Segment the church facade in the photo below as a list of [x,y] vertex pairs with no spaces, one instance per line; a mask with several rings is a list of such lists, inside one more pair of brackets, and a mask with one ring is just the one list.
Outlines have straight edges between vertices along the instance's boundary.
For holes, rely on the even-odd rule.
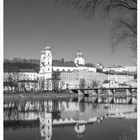
[[[96,67],[92,66],[86,65],[86,62],[84,57],[81,51],[78,51],[74,60],[74,61],[67,62],[53,61],[53,59],[51,47],[48,46],[44,49],[46,50],[41,51],[40,63],[40,67],[39,76],[46,79],[47,83],[46,82],[46,87],[49,82],[49,87],[51,88],[53,86],[51,82],[52,82],[53,74],[55,73],[59,73],[60,75],[59,74],[60,81],[59,86],[60,88],[63,84],[63,89],[70,88],[78,88],[79,86],[79,80],[82,78],[86,79],[85,78],[85,77],[81,75],[81,76],[79,75],[83,72],[86,73],[84,72],[96,73]],[[50,82],[47,81],[47,79],[50,79]]]
[[63,63],[57,62],[53,62],[52,55],[51,47],[46,47],[45,50],[41,51],[40,64],[40,71],[39,73],[44,75],[47,78],[51,78],[52,76],[52,72],[57,71],[61,72],[64,71],[72,71],[87,70],[92,72],[96,72],[96,68],[91,66],[87,66],[85,62],[85,59],[82,53],[83,52],[78,51],[77,55],[76,53],[76,59],[75,57],[74,62],[61,62]]

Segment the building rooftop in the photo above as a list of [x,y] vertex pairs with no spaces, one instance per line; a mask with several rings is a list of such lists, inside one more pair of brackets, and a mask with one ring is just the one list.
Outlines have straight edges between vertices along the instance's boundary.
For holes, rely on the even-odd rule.
[[77,67],[74,62],[65,62],[57,61],[53,61],[53,66],[64,67]]
[[87,63],[86,65],[85,63],[85,66],[90,67],[96,67],[92,64]]
[[108,80],[106,80],[102,83],[109,83],[111,81]]
[[33,69],[19,69],[19,72],[28,72],[35,73],[37,72]]

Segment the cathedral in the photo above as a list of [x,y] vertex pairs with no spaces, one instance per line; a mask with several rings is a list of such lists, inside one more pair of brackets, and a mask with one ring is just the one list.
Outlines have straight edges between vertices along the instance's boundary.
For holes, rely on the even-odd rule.
[[56,62],[54,61],[53,63],[52,54],[51,47],[49,47],[47,46],[44,51],[43,49],[41,52],[40,63],[40,71],[39,73],[47,78],[51,78],[52,76],[52,72],[59,71],[57,72],[62,72],[66,71],[64,72],[70,71],[68,72],[76,71],[85,70],[93,72],[96,72],[96,68],[93,66],[86,65],[86,63],[84,62],[86,62],[82,52],[80,51],[77,52],[76,57],[74,60],[74,62]]
[[[81,78],[86,79],[87,79],[85,75],[87,74],[85,73],[96,73],[97,68],[91,65],[86,64],[86,62],[82,52],[80,51],[78,51],[74,60],[75,61],[70,61],[66,62],[62,61],[54,61],[53,59],[51,47],[47,46],[44,51],[43,49],[41,52],[40,63],[40,67],[39,76],[46,79],[50,79],[50,82],[48,83],[48,80],[44,80],[47,82],[45,86],[46,88],[49,83],[50,90],[49,88],[50,91],[52,86],[52,80],[53,74],[57,72],[58,73],[60,74],[59,78],[61,79],[59,85],[60,83],[59,88],[61,85],[62,82],[63,84],[63,89],[70,88],[78,88],[79,86],[79,82]],[[90,76],[89,76],[90,78],[92,77]],[[91,82],[91,79],[90,80]]]

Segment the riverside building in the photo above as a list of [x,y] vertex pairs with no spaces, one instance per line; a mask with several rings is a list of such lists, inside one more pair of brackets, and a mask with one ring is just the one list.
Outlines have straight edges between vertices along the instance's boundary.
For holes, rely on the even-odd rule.
[[[13,69],[13,64],[9,65],[8,64],[8,69],[4,65],[4,90],[6,90],[9,88],[13,88],[7,84],[12,76],[13,79],[14,77],[13,81],[18,81],[19,87],[26,88],[27,89],[32,90],[35,86],[37,89],[50,90],[54,89],[56,87],[59,89],[64,89],[79,88],[80,80],[83,79],[85,80],[85,87],[83,88],[93,88],[92,82],[95,81],[98,83],[98,87],[102,87],[103,84],[105,80],[112,81],[114,81],[118,83],[122,83],[131,81],[135,80],[133,75],[117,73],[113,71],[113,73],[110,73],[110,70],[114,70],[114,69],[112,69],[104,68],[101,63],[96,64],[98,65],[87,64],[83,54],[81,51],[78,51],[74,60],[75,61],[67,61],[65,62],[62,58],[62,61],[53,60],[53,57],[51,47],[48,46],[44,48],[46,49],[41,51],[40,61],[40,65],[38,71],[33,68],[29,68],[28,66],[20,68],[17,67]],[[135,68],[130,66],[131,67],[126,66],[128,67],[119,67],[115,69],[115,70],[121,72],[126,69],[128,72],[128,70],[132,72],[136,70]],[[23,87],[23,83],[24,83],[24,87]]]
[[[40,73],[39,71],[40,77],[42,76],[46,78],[50,79],[53,77],[53,73],[59,73],[60,82],[59,83],[59,87],[63,88],[61,89],[72,88],[79,88],[79,85],[80,79],[84,79],[86,84],[85,88],[90,87],[91,87],[92,81],[97,81],[99,85],[102,85],[105,80],[109,80],[113,81],[113,80],[119,83],[123,83],[127,81],[132,81],[134,78],[134,76],[129,75],[117,74],[116,76],[115,72],[113,75],[112,73],[106,74],[106,73],[102,71],[106,69],[101,65],[101,63],[98,64],[93,66],[94,65],[89,65],[87,64],[82,52],[80,51],[78,51],[74,60],[74,61],[67,62],[61,61],[53,61],[52,50],[51,52],[51,47],[46,47],[45,50],[41,51],[40,64]],[[119,67],[119,71],[123,69]]]

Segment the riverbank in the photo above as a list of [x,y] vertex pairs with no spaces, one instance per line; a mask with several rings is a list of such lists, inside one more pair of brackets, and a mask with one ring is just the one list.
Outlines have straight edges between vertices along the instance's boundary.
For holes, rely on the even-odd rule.
[[77,98],[78,96],[77,94],[73,93],[55,93],[51,92],[53,93],[29,93],[15,94],[6,94],[2,95],[4,96],[4,101],[14,101],[19,100],[17,101],[22,100],[34,100],[38,99],[36,100],[41,99],[41,100],[52,99],[60,99],[73,98]]
[[[78,98],[79,96],[79,95],[75,93],[65,92],[60,93],[52,92],[45,92],[47,93],[43,92],[45,93],[27,93],[11,94],[6,94],[2,95],[4,96],[3,100],[4,98],[4,102],[9,101],[18,101],[22,100],[20,101],[26,100],[24,101],[31,100],[57,100],[55,99],[60,100],[61,100],[65,99],[64,100],[72,98],[75,99],[73,98]],[[114,94],[113,96],[109,96],[106,94],[100,94],[99,96],[97,95],[91,96],[89,95],[89,97],[101,97],[102,99],[112,97],[121,98],[138,97],[135,95],[131,96],[127,96],[123,94]],[[84,96],[87,97],[88,97],[88,96]]]

